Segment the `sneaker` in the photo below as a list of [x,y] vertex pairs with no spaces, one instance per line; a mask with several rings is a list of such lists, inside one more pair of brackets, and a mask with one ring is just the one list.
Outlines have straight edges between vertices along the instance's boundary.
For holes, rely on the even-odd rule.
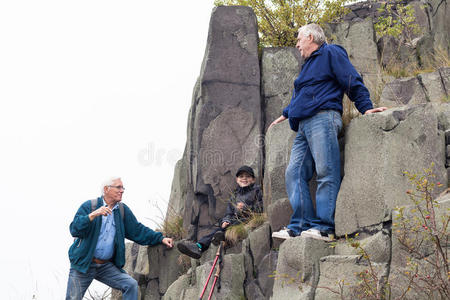
[[200,249],[197,245],[197,244],[191,241],[182,241],[177,244],[177,246],[178,250],[182,253],[186,255],[195,259],[199,259],[201,257],[202,253]]
[[277,232],[273,232],[272,235],[273,238],[284,239],[288,239],[296,236],[294,232],[291,230],[285,227],[284,228]]
[[307,238],[311,238],[315,239],[329,242],[334,240],[334,234],[330,234],[322,232],[321,233],[318,229],[312,228],[302,232],[301,235],[303,237]]
[[211,242],[212,242],[213,245],[218,246],[220,243],[221,242],[225,240],[225,233],[222,231],[217,231],[214,235]]

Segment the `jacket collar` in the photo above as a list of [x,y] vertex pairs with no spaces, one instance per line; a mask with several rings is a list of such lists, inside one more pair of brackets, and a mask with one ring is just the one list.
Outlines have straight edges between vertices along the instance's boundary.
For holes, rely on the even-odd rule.
[[321,55],[323,51],[327,44],[325,41],[318,49],[311,53],[311,55],[304,61],[308,61],[311,58],[315,56]]
[[247,193],[249,191],[253,189],[254,183],[250,184],[249,186],[243,187],[238,186],[237,189],[237,191],[241,194]]

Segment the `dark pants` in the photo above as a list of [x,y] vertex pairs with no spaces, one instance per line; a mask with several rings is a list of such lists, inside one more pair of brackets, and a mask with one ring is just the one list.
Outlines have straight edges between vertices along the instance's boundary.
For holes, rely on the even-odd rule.
[[202,247],[202,252],[207,250],[209,247],[211,243],[213,237],[215,233],[221,231],[225,232],[226,229],[224,229],[220,227],[214,227],[211,231],[211,232],[204,236],[200,239],[198,241],[199,245],[200,243]]

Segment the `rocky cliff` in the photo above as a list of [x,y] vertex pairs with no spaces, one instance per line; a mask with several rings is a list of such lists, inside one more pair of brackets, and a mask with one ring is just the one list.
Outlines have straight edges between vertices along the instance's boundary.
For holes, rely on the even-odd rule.
[[[247,238],[225,252],[221,277],[221,289],[214,293],[213,299],[340,299],[338,295],[323,287],[331,287],[345,277],[349,287],[356,285],[357,279],[354,274],[367,267],[367,263],[341,238],[333,248],[325,242],[298,237],[279,244],[271,239],[271,233],[288,223],[291,211],[284,184],[284,172],[289,159],[291,143],[295,135],[285,122],[266,133],[267,127],[290,101],[294,80],[298,74],[302,61],[296,48],[266,48],[259,55],[256,17],[248,7],[217,7],[212,12],[206,50],[199,78],[194,89],[187,127],[187,142],[183,157],[176,166],[169,206],[183,218],[187,238],[198,239],[223,215],[227,199],[234,186],[234,173],[241,164],[252,165],[264,191],[264,203],[268,221],[262,226],[251,232]],[[434,191],[436,196],[448,186],[450,130],[450,104],[446,103],[450,87],[450,70],[448,66],[412,77],[396,79],[383,75],[382,69],[388,57],[396,56],[402,64],[411,60],[418,65],[440,48],[449,53],[449,9],[446,1],[431,1],[425,2],[412,1],[418,22],[424,29],[417,37],[415,45],[397,45],[395,40],[376,37],[374,21],[379,14],[376,3],[360,3],[352,6],[352,11],[340,24],[331,24],[326,30],[331,40],[346,47],[352,61],[369,87],[376,103],[393,107],[386,112],[354,118],[342,133],[343,181],[337,201],[336,218],[336,235],[358,234],[358,238],[365,246],[381,278],[396,280],[405,267],[405,250],[397,241],[392,229],[392,211],[397,206],[411,204],[404,192],[412,188],[403,171],[418,173],[432,164],[436,180],[445,183]],[[182,256],[176,249],[168,250],[161,246],[150,248],[128,243],[126,270],[138,280],[141,288],[141,299],[197,299],[210,268],[217,248],[213,246],[197,261]],[[450,206],[450,197],[442,196],[440,211],[444,216]],[[294,284],[284,282],[277,274],[293,279]],[[298,278],[304,284],[302,289],[295,283]],[[399,53],[392,50],[407,47]]]

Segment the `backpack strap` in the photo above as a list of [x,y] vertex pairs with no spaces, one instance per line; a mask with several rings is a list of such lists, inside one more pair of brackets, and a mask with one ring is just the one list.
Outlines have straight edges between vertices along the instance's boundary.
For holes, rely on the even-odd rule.
[[123,222],[124,218],[124,204],[121,202],[119,202],[119,209],[122,220]]
[[96,198],[89,201],[91,201],[91,212],[95,210],[97,206],[98,202],[98,199]]
[[[97,198],[90,200],[91,202],[91,212],[95,210],[97,208],[98,200]],[[119,209],[122,220],[124,220],[124,206],[122,202],[119,202]]]

